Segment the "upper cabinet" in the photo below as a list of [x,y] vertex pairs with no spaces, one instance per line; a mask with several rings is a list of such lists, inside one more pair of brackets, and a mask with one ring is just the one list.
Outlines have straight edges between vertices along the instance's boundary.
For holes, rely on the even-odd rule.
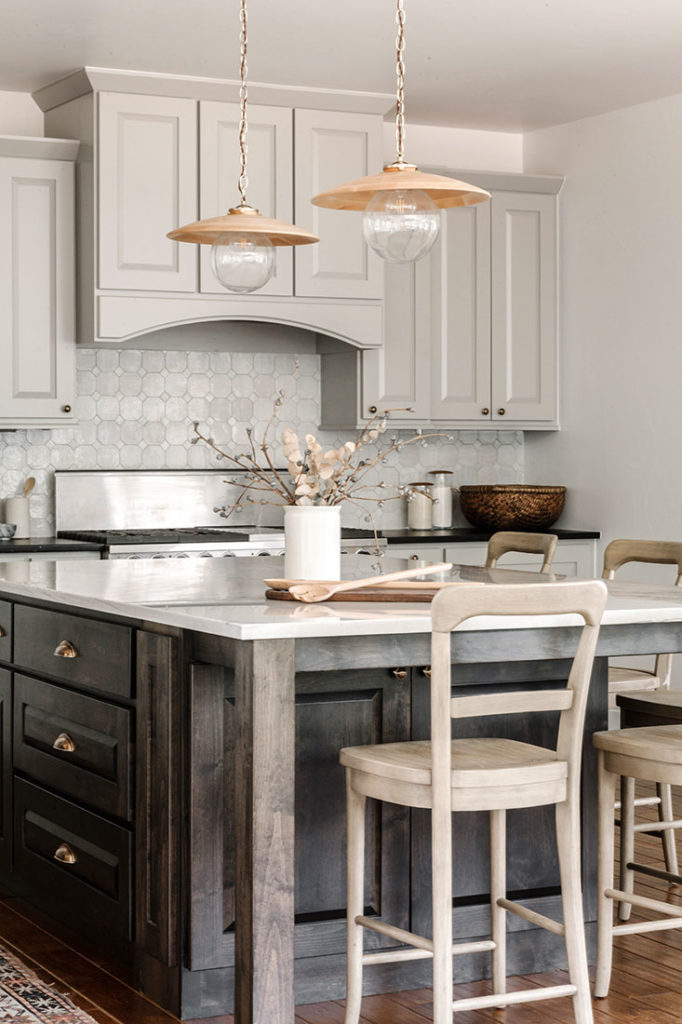
[[75,421],[72,409],[75,395],[74,236],[74,164],[79,144],[69,141],[15,137],[0,139],[0,335],[0,356],[4,370],[0,376],[0,429],[63,426]]
[[84,142],[78,172],[82,207],[79,242],[79,341],[120,341],[170,325],[216,319],[259,319],[305,327],[364,348],[382,344],[383,284],[381,262],[365,246],[357,216],[312,207],[311,196],[332,184],[380,169],[383,115],[390,105],[389,97],[312,92],[250,86],[247,200],[264,215],[310,228],[321,237],[320,244],[278,248],[276,273],[262,290],[246,296],[224,291],[210,268],[210,247],[174,242],[165,237],[170,229],[195,220],[224,213],[239,202],[238,84],[87,69],[34,95],[44,111],[47,129]]
[[431,254],[413,265],[385,268],[386,310],[383,347],[377,351],[358,353],[329,352],[322,355],[322,423],[328,429],[365,423],[376,409],[393,407],[403,410],[393,415],[395,424],[474,429],[556,429],[558,425],[557,392],[557,195],[563,179],[550,177],[451,172],[491,191],[491,202],[442,213],[442,232]]

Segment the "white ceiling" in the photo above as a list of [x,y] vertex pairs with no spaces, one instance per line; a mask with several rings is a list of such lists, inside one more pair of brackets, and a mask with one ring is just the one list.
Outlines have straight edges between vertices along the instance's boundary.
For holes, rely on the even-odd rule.
[[[567,121],[682,92],[682,0],[466,0],[406,0],[406,121],[515,132]],[[238,0],[0,0],[0,89],[29,92],[84,65],[234,79],[238,76]],[[376,92],[394,91],[395,0],[249,0],[249,73],[251,81]]]

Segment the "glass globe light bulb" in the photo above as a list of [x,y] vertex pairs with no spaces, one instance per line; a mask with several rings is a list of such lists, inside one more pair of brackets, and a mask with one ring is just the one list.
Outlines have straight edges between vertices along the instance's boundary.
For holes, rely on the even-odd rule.
[[226,232],[217,238],[211,249],[211,263],[212,269],[219,282],[228,290],[240,293],[252,292],[263,287],[272,276],[275,266],[275,252],[273,244],[266,234],[245,232],[241,234]]
[[435,242],[440,230],[440,214],[436,205],[426,192],[419,190],[387,190],[376,193],[365,208],[363,219],[363,232],[365,240],[377,255],[389,262],[400,263],[418,260],[430,250]]

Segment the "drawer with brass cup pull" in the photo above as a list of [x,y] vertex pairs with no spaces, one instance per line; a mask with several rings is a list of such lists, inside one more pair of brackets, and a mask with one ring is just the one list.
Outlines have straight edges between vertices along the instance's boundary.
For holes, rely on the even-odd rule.
[[84,917],[104,929],[109,928],[126,937],[130,936],[131,840],[130,831],[22,779],[14,778],[14,845],[16,869],[33,889],[40,891],[45,901],[50,901],[50,913],[73,923]]
[[127,709],[16,673],[15,678],[14,707],[14,763],[18,770],[90,807],[126,820],[132,820],[130,764],[131,754],[131,712]]
[[24,605],[16,605],[14,620],[14,662],[17,666],[40,675],[55,678],[75,688],[95,691],[122,698],[129,698],[132,694],[132,630],[127,626]]

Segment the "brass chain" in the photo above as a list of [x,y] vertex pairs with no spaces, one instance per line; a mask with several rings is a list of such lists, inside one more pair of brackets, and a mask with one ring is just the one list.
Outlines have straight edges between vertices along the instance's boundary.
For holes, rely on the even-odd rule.
[[404,79],[405,67],[403,57],[405,42],[404,36],[405,14],[403,7],[403,0],[397,0],[396,23],[398,27],[398,31],[396,40],[397,52],[396,75],[397,79],[396,128],[397,160],[399,164],[404,163],[404,140],[405,130],[404,107]]
[[242,207],[247,205],[246,192],[248,181],[246,170],[247,166],[247,89],[246,80],[248,71],[247,62],[247,19],[246,0],[240,0],[240,89],[239,93],[240,105],[239,139],[240,155],[240,173],[238,184]]

